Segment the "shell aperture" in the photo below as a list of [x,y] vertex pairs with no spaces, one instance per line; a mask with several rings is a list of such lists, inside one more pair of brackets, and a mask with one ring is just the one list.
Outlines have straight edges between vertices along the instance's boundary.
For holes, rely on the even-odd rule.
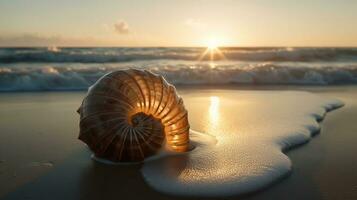
[[105,75],[97,81],[94,85],[90,87],[87,94],[78,110],[80,114],[80,130],[79,139],[87,144],[97,157],[107,159],[116,162],[120,162],[141,161],[159,151],[165,142],[167,147],[171,150],[177,152],[184,152],[188,150],[189,142],[189,127],[187,110],[185,109],[182,98],[178,96],[176,89],[161,76],[157,75],[145,70],[128,69],[124,70],[115,71]]

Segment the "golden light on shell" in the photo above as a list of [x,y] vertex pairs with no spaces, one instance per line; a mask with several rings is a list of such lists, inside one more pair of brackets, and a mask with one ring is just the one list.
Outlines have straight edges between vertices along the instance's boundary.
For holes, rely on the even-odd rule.
[[170,84],[161,76],[157,75],[145,70],[139,70],[131,69],[116,71],[108,74],[99,79],[89,90],[78,111],[80,114],[80,132],[79,139],[87,144],[97,157],[106,159],[117,162],[120,161],[141,161],[159,151],[164,145],[173,151],[180,152],[188,151],[189,145],[189,127],[187,110],[184,107],[182,98],[178,96],[175,87]]

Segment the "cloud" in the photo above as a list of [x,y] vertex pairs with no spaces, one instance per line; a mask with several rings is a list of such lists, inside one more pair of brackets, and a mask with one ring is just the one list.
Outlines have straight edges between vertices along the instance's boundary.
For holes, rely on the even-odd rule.
[[129,27],[127,23],[127,22],[124,21],[124,20],[120,20],[115,23],[114,24],[114,28],[115,32],[121,35],[125,35],[130,33]]

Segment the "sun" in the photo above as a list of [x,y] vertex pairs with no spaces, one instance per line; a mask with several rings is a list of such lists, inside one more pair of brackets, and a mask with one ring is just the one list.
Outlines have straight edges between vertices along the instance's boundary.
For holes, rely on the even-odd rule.
[[200,56],[198,60],[204,60],[209,59],[210,61],[226,59],[222,52],[219,48],[220,43],[218,39],[213,37],[208,40],[207,39],[206,44],[205,42],[207,48],[206,49]]
[[218,49],[219,44],[217,39],[215,39],[211,38],[211,39],[207,41],[207,48],[210,50]]

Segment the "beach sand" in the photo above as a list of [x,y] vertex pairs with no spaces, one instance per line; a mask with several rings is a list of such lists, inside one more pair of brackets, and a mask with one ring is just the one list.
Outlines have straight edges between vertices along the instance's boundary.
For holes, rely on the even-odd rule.
[[[98,163],[89,158],[91,154],[83,143],[77,140],[79,116],[75,111],[79,106],[86,92],[45,92],[43,93],[6,93],[0,94],[0,198],[9,199],[140,199],[148,198],[157,199],[182,199],[182,198],[159,193],[151,188],[144,180],[140,171],[141,165],[130,165],[112,166]],[[340,99],[344,102],[345,106],[327,114],[326,118],[321,124],[322,128],[321,133],[307,144],[286,152],[293,164],[293,171],[289,176],[267,188],[249,195],[228,197],[223,199],[263,199],[267,198],[282,199],[357,199],[357,159],[355,155],[357,151],[357,126],[356,122],[357,112],[357,86],[318,87],[272,86],[270,87],[232,87],[211,89],[205,88],[190,89],[186,88],[179,88],[179,92],[184,98],[185,102],[189,101],[188,97],[193,95],[207,97],[221,95],[229,96],[229,94],[238,92],[242,90],[298,90],[309,91],[318,95]],[[195,129],[202,117],[198,110],[189,110],[191,127]]]

